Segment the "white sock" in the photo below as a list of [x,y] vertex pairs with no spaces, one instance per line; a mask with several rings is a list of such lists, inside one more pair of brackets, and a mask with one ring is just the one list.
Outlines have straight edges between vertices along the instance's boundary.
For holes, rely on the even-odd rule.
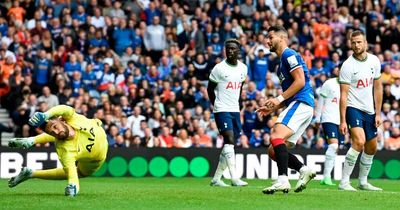
[[352,148],[350,148],[347,153],[345,159],[342,175],[342,180],[341,182],[345,183],[350,182],[350,175],[351,175],[360,152],[357,151]]
[[224,171],[227,167],[227,162],[225,157],[222,153],[222,151],[219,157],[219,162],[213,178],[214,181],[220,180],[222,176]]
[[279,183],[289,182],[288,177],[285,175],[279,175],[277,180],[278,180]]
[[359,179],[360,185],[364,185],[367,184],[367,178],[370,171],[373,160],[374,155],[369,155],[364,152],[363,152],[360,159],[359,168]]
[[238,179],[237,175],[236,174],[235,158],[234,145],[230,144],[225,144],[222,150],[222,155],[224,155],[226,160],[227,164],[231,177],[232,180]]
[[324,178],[331,178],[331,173],[335,163],[335,159],[337,155],[337,151],[338,145],[337,143],[333,143],[328,145],[328,149],[326,151],[325,155],[324,172]]

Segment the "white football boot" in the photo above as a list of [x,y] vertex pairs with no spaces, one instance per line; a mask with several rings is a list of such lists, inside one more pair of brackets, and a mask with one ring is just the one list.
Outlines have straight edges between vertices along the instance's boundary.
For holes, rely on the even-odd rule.
[[272,185],[272,186],[265,188],[261,191],[265,194],[272,194],[278,191],[282,191],[284,193],[288,193],[290,191],[291,187],[290,183],[287,177],[283,177],[285,178],[278,178],[278,180],[274,181]]
[[214,180],[214,179],[210,182],[210,186],[214,186],[225,187],[229,187],[229,185],[225,184],[221,179],[217,180]]
[[368,183],[364,185],[359,184],[358,187],[358,189],[368,191],[381,191],[384,189],[376,187],[372,185],[369,183]]
[[300,177],[297,183],[294,191],[296,192],[300,192],[306,189],[306,185],[316,176],[316,172],[312,170],[312,169],[307,166],[303,166],[300,170]]
[[340,190],[349,191],[357,191],[357,189],[355,189],[355,188],[351,186],[350,182],[340,182],[338,189]]
[[11,178],[8,182],[8,186],[11,188],[12,188],[25,181],[31,178],[32,170],[28,168],[24,167],[20,170],[22,171],[16,176]]
[[240,179],[232,179],[232,181],[231,185],[234,186],[238,186],[238,187],[242,186],[246,186],[249,184],[247,182],[243,181]]

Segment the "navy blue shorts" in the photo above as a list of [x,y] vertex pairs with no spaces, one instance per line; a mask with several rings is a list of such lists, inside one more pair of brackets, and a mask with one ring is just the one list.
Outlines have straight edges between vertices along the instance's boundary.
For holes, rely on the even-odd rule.
[[215,121],[217,125],[218,129],[220,133],[224,131],[231,130],[233,130],[235,140],[236,139],[238,139],[240,137],[242,128],[241,125],[240,117],[240,113],[238,112],[217,112],[219,113],[214,113]]
[[364,129],[364,132],[366,137],[366,141],[368,141],[376,137],[377,135],[377,129],[375,126],[375,114],[368,114],[360,110],[353,107],[347,107],[346,112],[346,121],[350,129],[355,127],[359,127]]
[[344,137],[339,131],[339,125],[335,125],[337,124],[326,122],[328,123],[322,123],[322,126],[324,134],[326,140],[333,138],[338,140],[339,145],[343,145],[344,143]]

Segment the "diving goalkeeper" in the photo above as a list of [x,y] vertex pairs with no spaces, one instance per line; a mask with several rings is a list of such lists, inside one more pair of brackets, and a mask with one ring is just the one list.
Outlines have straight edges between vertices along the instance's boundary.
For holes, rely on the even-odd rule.
[[101,121],[97,119],[89,119],[82,115],[75,113],[74,108],[64,105],[60,105],[52,108],[46,112],[36,112],[28,122],[32,126],[41,128],[45,132],[34,137],[24,138],[18,138],[12,139],[9,143],[9,147],[22,148],[26,149],[31,147],[36,144],[44,144],[48,142],[55,142],[56,151],[63,168],[58,168],[46,170],[40,170],[34,171],[28,168],[24,167],[18,175],[10,179],[8,184],[10,188],[14,187],[23,182],[31,178],[37,178],[51,180],[68,180],[68,184],[65,188],[65,196],[76,196],[79,191],[79,177],[85,177],[91,175],[101,167],[106,158],[108,148],[108,144],[105,131],[102,127]]

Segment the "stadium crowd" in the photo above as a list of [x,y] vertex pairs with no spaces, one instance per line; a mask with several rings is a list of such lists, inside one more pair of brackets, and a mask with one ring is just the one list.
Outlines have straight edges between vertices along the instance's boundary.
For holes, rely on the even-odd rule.
[[[178,148],[199,147],[221,147],[223,143],[216,127],[206,89],[209,74],[215,64],[224,59],[223,44],[227,38],[237,38],[241,44],[241,60],[249,66],[249,75],[241,96],[243,132],[237,145],[244,148],[265,147],[269,145],[269,134],[278,113],[263,119],[255,114],[255,109],[263,104],[266,98],[278,96],[280,92],[279,78],[275,71],[280,62],[276,55],[270,53],[265,41],[268,27],[278,24],[285,26],[289,34],[289,46],[299,52],[306,62],[309,69],[317,103],[319,89],[325,80],[338,74],[341,64],[351,53],[347,37],[351,31],[358,29],[366,33],[370,52],[378,56],[382,65],[382,80],[384,84],[384,95],[382,117],[384,121],[379,134],[379,149],[396,150],[400,149],[400,53],[399,49],[400,31],[400,2],[396,0],[234,0],[153,0],[5,0],[0,3],[0,92],[1,106],[9,111],[12,122],[0,126],[3,131],[12,128],[16,136],[27,137],[42,131],[29,127],[28,120],[36,111],[45,111],[58,104],[66,104],[74,107],[76,111],[88,117],[101,119],[108,135],[108,142],[111,147],[174,147]],[[313,122],[296,145],[301,148],[324,149],[326,145],[320,130]],[[348,147],[348,139],[343,147]]]

